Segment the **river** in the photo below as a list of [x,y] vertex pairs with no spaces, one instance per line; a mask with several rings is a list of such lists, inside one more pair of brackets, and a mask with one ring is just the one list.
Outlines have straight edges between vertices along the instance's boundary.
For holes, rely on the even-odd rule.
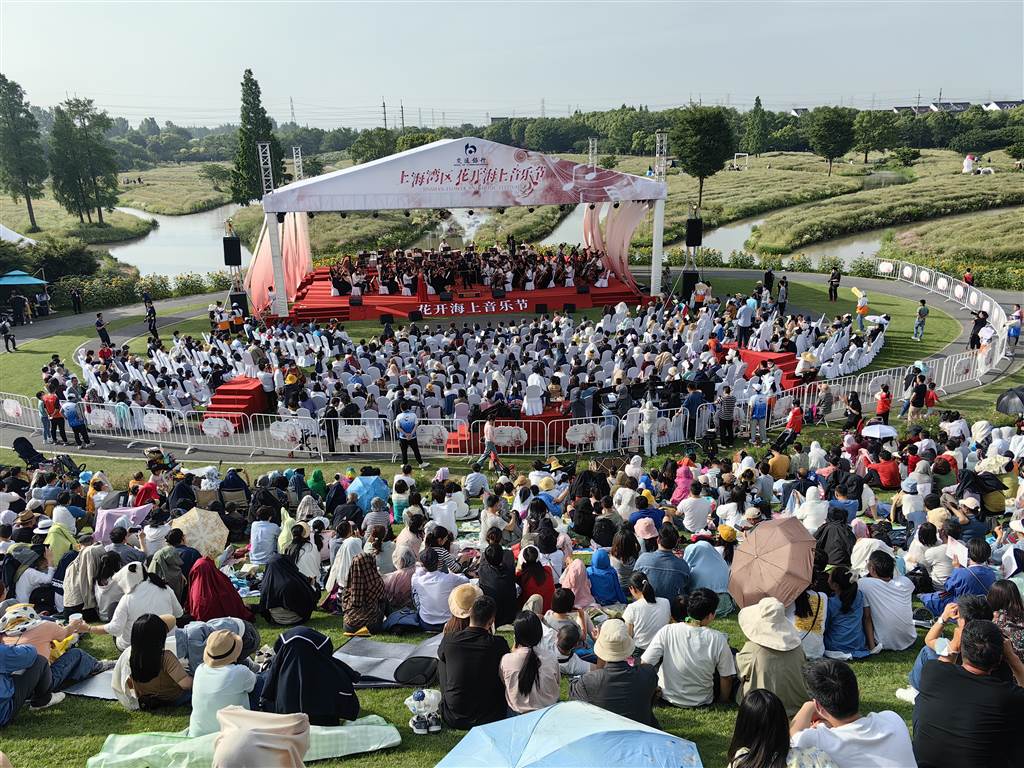
[[[173,275],[192,272],[205,273],[224,270],[222,238],[224,234],[224,221],[241,206],[229,204],[205,212],[176,216],[162,215],[125,207],[117,207],[119,211],[145,219],[155,219],[160,226],[143,237],[109,246],[110,254],[124,263],[137,267],[142,275],[160,274]],[[248,264],[252,254],[242,245],[242,266]]]

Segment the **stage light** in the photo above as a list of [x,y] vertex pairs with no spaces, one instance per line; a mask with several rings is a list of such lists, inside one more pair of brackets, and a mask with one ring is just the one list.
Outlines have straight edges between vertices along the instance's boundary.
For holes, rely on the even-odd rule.
[[310,211],[311,212],[307,212],[307,215],[308,219],[313,220],[314,218],[314,212]]
[[529,207],[528,209],[528,213],[533,213],[535,209],[533,207]]
[[501,207],[500,207],[496,209],[498,214],[502,216],[505,212],[505,208]]
[[613,208],[616,208],[616,210],[619,206],[619,202],[617,201],[613,203]]
[[347,212],[343,211],[341,212],[340,213],[340,217],[343,219],[347,218]]
[[378,211],[374,210],[376,211],[372,211],[371,217],[375,219],[378,218]]
[[474,211],[473,209],[469,209],[468,212],[468,216],[472,217],[473,215],[474,217]]
[[276,215],[277,221],[279,224],[283,224],[285,220],[285,213],[283,212],[278,212]]
[[594,203],[590,203],[588,207],[589,207],[590,210],[596,209],[594,208],[596,207]]
[[410,211],[405,209],[403,213],[405,217],[410,217]]

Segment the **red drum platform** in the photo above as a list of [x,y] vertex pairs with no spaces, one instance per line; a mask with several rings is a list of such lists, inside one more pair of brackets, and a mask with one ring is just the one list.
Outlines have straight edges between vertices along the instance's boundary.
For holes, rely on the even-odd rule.
[[441,300],[440,296],[423,294],[419,296],[385,295],[369,292],[362,294],[362,305],[351,306],[350,296],[333,296],[329,269],[323,266],[308,274],[301,283],[291,309],[291,319],[303,321],[352,321],[376,319],[385,314],[405,319],[413,312],[420,312],[425,320],[443,319],[451,321],[471,315],[498,314],[532,314],[545,307],[547,312],[562,311],[568,303],[580,309],[614,305],[622,301],[632,305],[643,299],[643,295],[620,280],[611,280],[607,288],[591,287],[589,293],[578,293],[576,288],[561,287],[528,291],[511,291],[502,298],[493,298],[490,289],[481,285],[453,290],[451,299]]
[[207,409],[211,417],[223,418],[231,421],[236,429],[244,428],[245,422],[242,414],[251,416],[258,413],[265,413],[267,408],[267,397],[258,378],[237,377],[217,388]]

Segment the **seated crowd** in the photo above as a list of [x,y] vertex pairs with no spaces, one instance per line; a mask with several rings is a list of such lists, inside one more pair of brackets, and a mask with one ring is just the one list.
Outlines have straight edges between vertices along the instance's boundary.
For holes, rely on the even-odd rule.
[[[947,411],[936,430],[912,425],[905,438],[865,439],[862,419],[834,446],[780,445],[764,457],[692,453],[648,467],[638,455],[610,475],[595,462],[583,467],[536,461],[528,472],[489,477],[478,463],[460,483],[443,467],[426,483],[406,464],[389,482],[372,466],[324,478],[322,470],[274,472],[251,483],[244,472],[194,474],[154,461],[121,492],[100,472],[74,477],[7,469],[0,499],[0,583],[7,599],[0,603],[0,722],[10,722],[26,702],[37,708],[60,702],[60,689],[110,667],[74,646],[81,633],[109,635],[120,654],[113,671],[117,697],[127,708],[191,707],[190,736],[211,732],[219,709],[231,705],[278,713],[306,712],[313,724],[334,725],[358,715],[357,671],[333,658],[330,639],[304,625],[317,609],[338,616],[338,628],[355,635],[425,631],[443,635],[436,655],[440,711],[410,724],[416,732],[467,728],[543,708],[560,701],[560,676],[569,678],[569,696],[657,728],[657,707],[740,706],[728,758],[734,766],[871,766],[1020,765],[1024,755],[1010,728],[1024,713],[1024,485],[1024,423],[1000,428]],[[762,525],[813,537],[813,570],[794,598],[765,597],[740,607],[730,590],[734,557]],[[898,713],[861,708],[857,661],[914,647],[917,623],[930,626],[900,698],[914,703],[914,737]],[[194,549],[183,518],[202,491],[245,493],[245,508],[213,501],[207,514],[221,518],[233,543],[221,552]],[[145,511],[142,520],[125,515],[110,528],[99,524],[107,494],[120,492]],[[257,656],[256,614],[268,624],[287,627],[270,654]],[[715,622],[737,610],[743,646],[734,648]],[[259,605],[246,605],[238,590],[259,586]]]

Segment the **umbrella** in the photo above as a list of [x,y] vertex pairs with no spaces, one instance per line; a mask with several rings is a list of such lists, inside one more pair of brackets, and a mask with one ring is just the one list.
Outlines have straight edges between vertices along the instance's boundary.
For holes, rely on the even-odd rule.
[[1024,387],[1016,387],[1005,391],[998,398],[996,404],[996,409],[998,412],[1010,415],[1024,415]]
[[186,538],[186,543],[197,550],[203,555],[215,558],[223,552],[227,544],[228,530],[217,512],[198,508],[194,508],[187,513],[172,521],[172,527],[182,530]]
[[871,438],[884,439],[892,437],[896,437],[898,433],[896,429],[891,426],[883,424],[871,424],[863,428],[862,433],[863,436]]
[[695,744],[592,705],[577,701],[566,701],[540,710],[473,728],[462,739],[438,764],[436,768],[559,768],[563,766],[643,766],[647,768],[698,768],[702,764]]
[[815,540],[800,521],[792,516],[761,523],[752,530],[734,552],[728,591],[741,608],[755,604],[765,597],[775,597],[785,605],[792,603],[809,585],[812,577]]

